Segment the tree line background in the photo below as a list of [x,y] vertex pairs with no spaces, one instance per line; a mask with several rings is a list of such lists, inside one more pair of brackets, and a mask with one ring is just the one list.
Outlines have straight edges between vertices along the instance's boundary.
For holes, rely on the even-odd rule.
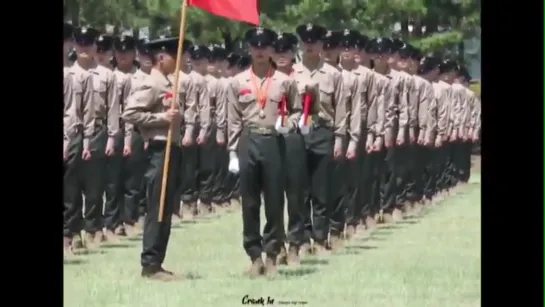
[[[338,0],[334,1],[324,0],[258,0],[261,25],[279,31],[293,31],[297,25],[312,22],[334,29],[352,28],[370,36],[383,35],[397,35],[409,41],[426,52],[452,50],[462,56],[464,52],[463,39],[469,37],[480,37],[480,22],[481,0]],[[63,0],[65,19],[75,25],[86,24],[101,28],[110,25],[114,26],[114,32],[132,29],[137,37],[140,28],[148,27],[150,36],[168,33],[173,34],[177,33],[179,24],[181,0]],[[187,16],[186,37],[198,43],[222,43],[221,30],[228,30],[233,37],[240,37],[251,25],[219,17],[189,6]]]

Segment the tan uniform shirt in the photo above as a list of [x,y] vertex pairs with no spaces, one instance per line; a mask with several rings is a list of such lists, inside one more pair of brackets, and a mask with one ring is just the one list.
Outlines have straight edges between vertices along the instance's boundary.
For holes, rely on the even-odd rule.
[[319,94],[317,98],[313,103],[311,107],[312,121],[316,123],[323,124],[324,126],[333,128],[335,136],[335,149],[342,149],[342,140],[347,131],[347,122],[348,110],[343,98],[344,92],[344,85],[342,81],[342,74],[337,68],[326,63],[321,63],[316,70],[312,71],[308,70],[301,62],[293,65],[293,69],[296,75],[302,75],[314,81],[318,84]]
[[[82,99],[83,92],[82,91],[82,85],[78,82],[74,81],[74,76],[68,67],[64,67],[63,71],[64,75],[63,88],[64,108],[63,123],[63,130],[64,134],[63,141],[63,148],[66,150],[72,138],[78,132],[77,127],[83,128],[85,120],[84,119],[84,115],[89,119],[90,109],[89,111],[90,103],[90,99],[92,92],[88,90],[87,100]],[[90,85],[90,78],[86,80]]]
[[479,130],[481,129],[481,100],[475,95],[472,112],[471,115],[470,127],[472,127],[473,131],[473,138],[478,138],[479,134]]
[[453,131],[457,131],[458,137],[462,137],[463,131],[463,125],[462,127],[463,119],[463,108],[466,102],[465,89],[462,84],[454,83],[451,86],[451,91],[452,99],[451,97],[452,111],[451,115],[453,124]]
[[416,82],[414,76],[411,75],[404,71],[398,71],[403,76],[404,80],[404,95],[406,95],[408,112],[408,127],[412,129],[416,128],[418,125],[418,93],[415,82]]
[[216,142],[221,143],[225,142],[226,138],[227,114],[227,88],[230,83],[230,78],[220,77],[217,81],[216,101],[215,120],[217,127],[216,138]]
[[419,76],[413,76],[414,82],[414,90],[417,102],[417,125],[419,128],[419,139],[421,134],[423,138],[431,143],[434,139],[434,135],[437,123],[437,106],[433,86],[429,81]]
[[187,75],[196,91],[197,101],[197,121],[200,125],[199,137],[204,138],[208,133],[209,128],[211,119],[210,110],[210,94],[208,85],[205,77],[195,71],[192,71]]
[[463,133],[462,136],[472,137],[473,136],[468,134],[471,128],[471,117],[472,113],[475,103],[476,97],[474,93],[468,88],[464,87],[464,98],[465,103],[462,106],[462,127],[461,132]]
[[[362,138],[361,134],[366,133],[367,135],[370,131],[369,121],[368,120],[369,110],[371,106],[372,99],[376,100],[375,81],[375,73],[370,69],[364,66],[360,65],[352,71],[358,78],[358,87],[360,95],[360,100],[359,102],[361,123],[360,126],[360,139]],[[362,137],[369,137],[373,138],[372,134],[369,136],[365,135]]]
[[94,88],[93,103],[94,118],[95,124],[97,120],[106,121],[108,137],[113,140],[114,135],[119,131],[120,110],[117,83],[113,71],[106,67],[97,65],[89,69],[89,73],[91,73],[93,78],[93,90]]
[[[394,137],[404,137],[404,132],[408,124],[409,115],[408,110],[408,91],[405,78],[399,71],[394,70],[390,70],[386,77],[390,78],[391,87],[391,91],[388,92],[389,95],[385,96],[385,110],[386,114],[385,129],[385,140],[389,140]],[[393,135],[393,129],[396,121],[398,121],[398,136]]]
[[[173,90],[173,82],[156,69],[152,69],[151,73],[135,86],[127,99],[127,104],[123,114],[123,120],[139,127],[142,137],[144,141],[155,140],[167,140],[169,127],[170,125],[165,116],[165,112],[170,109],[171,99],[165,98],[167,95],[171,95]],[[195,122],[197,110],[196,107],[196,99],[193,86],[188,77],[181,72],[181,84],[178,95],[179,110],[183,118],[184,123],[187,127],[186,132],[186,136],[191,135]],[[172,127],[173,130],[172,139],[173,144],[179,144],[181,137],[180,132],[182,123],[176,122]]]
[[94,121],[95,117],[93,109],[93,100],[94,94],[92,73],[84,69],[76,62],[69,68],[69,72],[72,76],[73,88],[74,93],[73,97],[74,105],[80,105],[83,111],[82,117],[83,119],[83,145],[84,149],[89,149],[90,139],[93,135],[94,131]]
[[[116,68],[114,71],[115,78],[117,83],[118,95],[119,99],[120,115],[122,114],[126,106],[127,98],[129,96],[131,89],[131,85],[132,75],[137,72],[137,68],[135,66],[127,73],[122,72]],[[131,138],[133,129],[133,125],[129,123],[123,123],[120,116],[120,127],[122,127],[124,131],[124,141],[125,147],[131,143]]]
[[449,134],[450,115],[449,111],[450,111],[449,105],[450,93],[449,87],[447,83],[440,81],[433,83],[435,97],[437,102],[437,135],[441,137],[444,141],[448,138]]
[[[244,127],[264,128],[268,129],[275,130],[275,124],[279,115],[279,104],[284,96],[286,97],[287,107],[288,124],[295,128],[301,115],[302,103],[296,84],[293,79],[281,72],[274,71],[270,77],[261,79],[255,76],[257,86],[261,88],[256,89],[252,78],[251,67],[233,77],[227,89],[228,119],[228,148],[231,158],[235,158],[241,133]],[[263,119],[259,115],[261,108],[258,103],[258,91],[264,91],[267,85],[269,81],[267,93],[262,93],[266,96],[266,100],[263,110],[265,115]]]
[[379,73],[374,72],[376,86],[371,89],[368,117],[367,117],[369,132],[376,137],[384,138],[386,123],[385,125],[386,117],[386,100],[392,96],[392,84],[389,78]]
[[362,94],[360,88],[359,89],[360,84],[358,76],[351,71],[341,68],[342,79],[344,84],[343,89],[344,89],[343,102],[346,106],[347,114],[347,131],[350,137],[347,151],[354,151],[356,148],[360,138],[361,128],[361,104]]

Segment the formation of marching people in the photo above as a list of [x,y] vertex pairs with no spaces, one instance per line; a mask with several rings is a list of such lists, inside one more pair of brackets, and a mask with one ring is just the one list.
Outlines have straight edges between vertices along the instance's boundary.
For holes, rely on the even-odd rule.
[[[415,47],[399,39],[383,37],[370,38],[354,30],[333,31],[315,24],[300,25],[293,33],[279,33],[260,27],[249,30],[244,37],[247,49],[235,50],[231,41],[221,45],[200,45],[184,39],[182,46],[182,58],[177,65],[178,37],[168,37],[138,40],[130,36],[110,36],[90,27],[74,27],[64,23],[64,252],[66,257],[78,250],[96,248],[105,242],[118,242],[122,237],[143,234],[141,261],[143,277],[165,281],[176,279],[176,275],[162,268],[173,223],[211,213],[242,209],[243,245],[251,264],[246,273],[252,277],[275,274],[278,265],[295,265],[307,254],[323,255],[339,248],[358,232],[403,219],[404,215],[420,209],[469,179],[471,146],[479,137],[481,100],[467,87],[471,78],[466,68],[454,60],[431,54],[424,55]],[[158,219],[163,174],[167,170],[163,220]],[[261,232],[260,207],[263,202],[266,220]],[[171,155],[168,167],[164,168],[166,151]],[[301,60],[296,62],[296,47],[302,51]],[[166,147],[170,128],[173,146]],[[178,69],[180,84],[174,85]]]

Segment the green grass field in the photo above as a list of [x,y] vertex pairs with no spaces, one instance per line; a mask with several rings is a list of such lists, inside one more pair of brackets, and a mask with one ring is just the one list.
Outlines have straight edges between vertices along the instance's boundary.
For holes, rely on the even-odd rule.
[[460,189],[458,193],[425,210],[420,214],[369,233],[361,233],[341,250],[326,258],[307,257],[299,268],[283,268],[277,278],[251,280],[241,274],[249,263],[241,245],[241,212],[227,214],[174,226],[164,267],[192,278],[169,283],[147,281],[140,278],[139,256],[141,240],[127,241],[115,246],[105,246],[95,253],[76,256],[64,262],[64,304],[71,307],[114,307],[241,306],[243,296],[272,298],[278,306],[280,301],[300,301],[309,306],[422,307],[465,307],[480,306],[480,262],[481,230],[480,174],[474,174],[469,185]]

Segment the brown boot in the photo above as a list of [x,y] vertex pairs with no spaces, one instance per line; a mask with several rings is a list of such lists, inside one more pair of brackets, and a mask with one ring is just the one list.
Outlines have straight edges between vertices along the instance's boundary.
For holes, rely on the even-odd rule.
[[107,229],[104,233],[104,237],[106,242],[111,243],[118,243],[120,242],[120,238],[114,233],[114,231]]
[[211,207],[212,205],[212,212],[217,213],[221,213],[227,209],[227,208],[224,207],[223,204],[218,203],[216,202],[212,202]]
[[180,215],[184,221],[190,221],[194,219],[197,212],[198,211],[193,209],[196,208],[196,203],[191,203],[185,204],[185,203],[181,205],[181,211]]
[[383,212],[382,220],[383,224],[389,224],[394,222],[393,218],[391,213],[387,212],[385,212],[384,214]]
[[347,225],[345,231],[345,240],[349,240],[353,238],[356,232],[356,226],[352,225]]
[[403,205],[402,211],[406,214],[411,212],[413,211],[413,207],[414,207],[413,203],[409,202],[405,202]]
[[182,220],[182,218],[177,214],[172,214],[171,220],[171,224],[177,224],[181,222]]
[[403,214],[401,210],[397,208],[392,211],[392,220],[395,222],[403,220]]
[[230,201],[230,205],[232,209],[233,210],[237,210],[241,208],[241,204],[239,198],[232,198]]
[[374,215],[374,217],[376,224],[380,224],[384,222],[383,219],[383,213],[381,209],[381,212],[378,213]]
[[221,209],[224,211],[229,213],[234,211],[234,210],[231,205],[231,202],[227,201],[226,201],[221,204]]
[[81,249],[85,247],[83,243],[82,238],[80,234],[74,234],[72,238],[72,249],[75,250]]
[[145,216],[140,216],[138,219],[137,223],[135,225],[135,229],[136,227],[137,231],[139,231],[144,229],[145,220]]
[[332,251],[342,248],[343,244],[342,240],[340,235],[330,235],[330,239],[329,241],[330,247]]
[[95,232],[94,237],[94,242],[96,246],[101,246],[99,245],[105,241],[105,239],[104,234],[102,230],[98,230],[100,231]]
[[369,216],[366,216],[365,219],[365,225],[367,229],[372,229],[376,228],[377,222],[375,219]]
[[127,237],[134,237],[138,235],[139,230],[134,226],[130,224],[125,224],[125,232]]
[[199,209],[199,213],[202,215],[208,215],[212,213],[213,213],[213,211],[211,203],[202,203],[201,201]]
[[300,264],[300,260],[298,250],[299,249],[295,246],[289,246],[287,256],[287,261],[288,265],[298,265]]
[[126,236],[125,229],[123,225],[118,225],[120,226],[116,227],[114,233],[118,236]]
[[63,237],[63,249],[64,257],[68,257],[73,256],[72,246],[71,243],[72,243],[72,239],[69,237]]
[[327,249],[326,244],[324,241],[323,243],[319,243],[315,241],[313,246],[314,248],[314,253],[318,256],[326,256],[330,254],[328,250]]
[[413,208],[413,212],[415,213],[419,213],[423,209],[425,202],[425,200],[420,200],[422,201],[419,201],[415,203],[414,202]]
[[300,246],[299,251],[300,255],[304,257],[305,256],[310,255],[312,251],[312,247],[311,247],[310,243],[304,243]]
[[99,246],[95,243],[94,234],[86,232],[85,233],[83,237],[83,245],[88,249],[94,249],[98,247]]
[[269,276],[273,276],[277,274],[278,271],[277,268],[276,262],[277,256],[271,256],[267,255],[266,257],[265,266],[265,274]]
[[246,275],[247,275],[251,278],[255,278],[261,276],[265,274],[265,266],[261,257],[258,258],[253,260],[252,261],[251,266],[245,271]]
[[280,250],[280,252],[277,257],[277,261],[278,265],[286,265],[288,264],[287,257],[288,255],[285,246],[283,245]]
[[166,282],[173,281],[178,279],[176,275],[173,273],[169,271],[165,270],[161,267],[149,266],[151,267],[146,267],[142,268],[141,276],[148,279],[153,280]]

